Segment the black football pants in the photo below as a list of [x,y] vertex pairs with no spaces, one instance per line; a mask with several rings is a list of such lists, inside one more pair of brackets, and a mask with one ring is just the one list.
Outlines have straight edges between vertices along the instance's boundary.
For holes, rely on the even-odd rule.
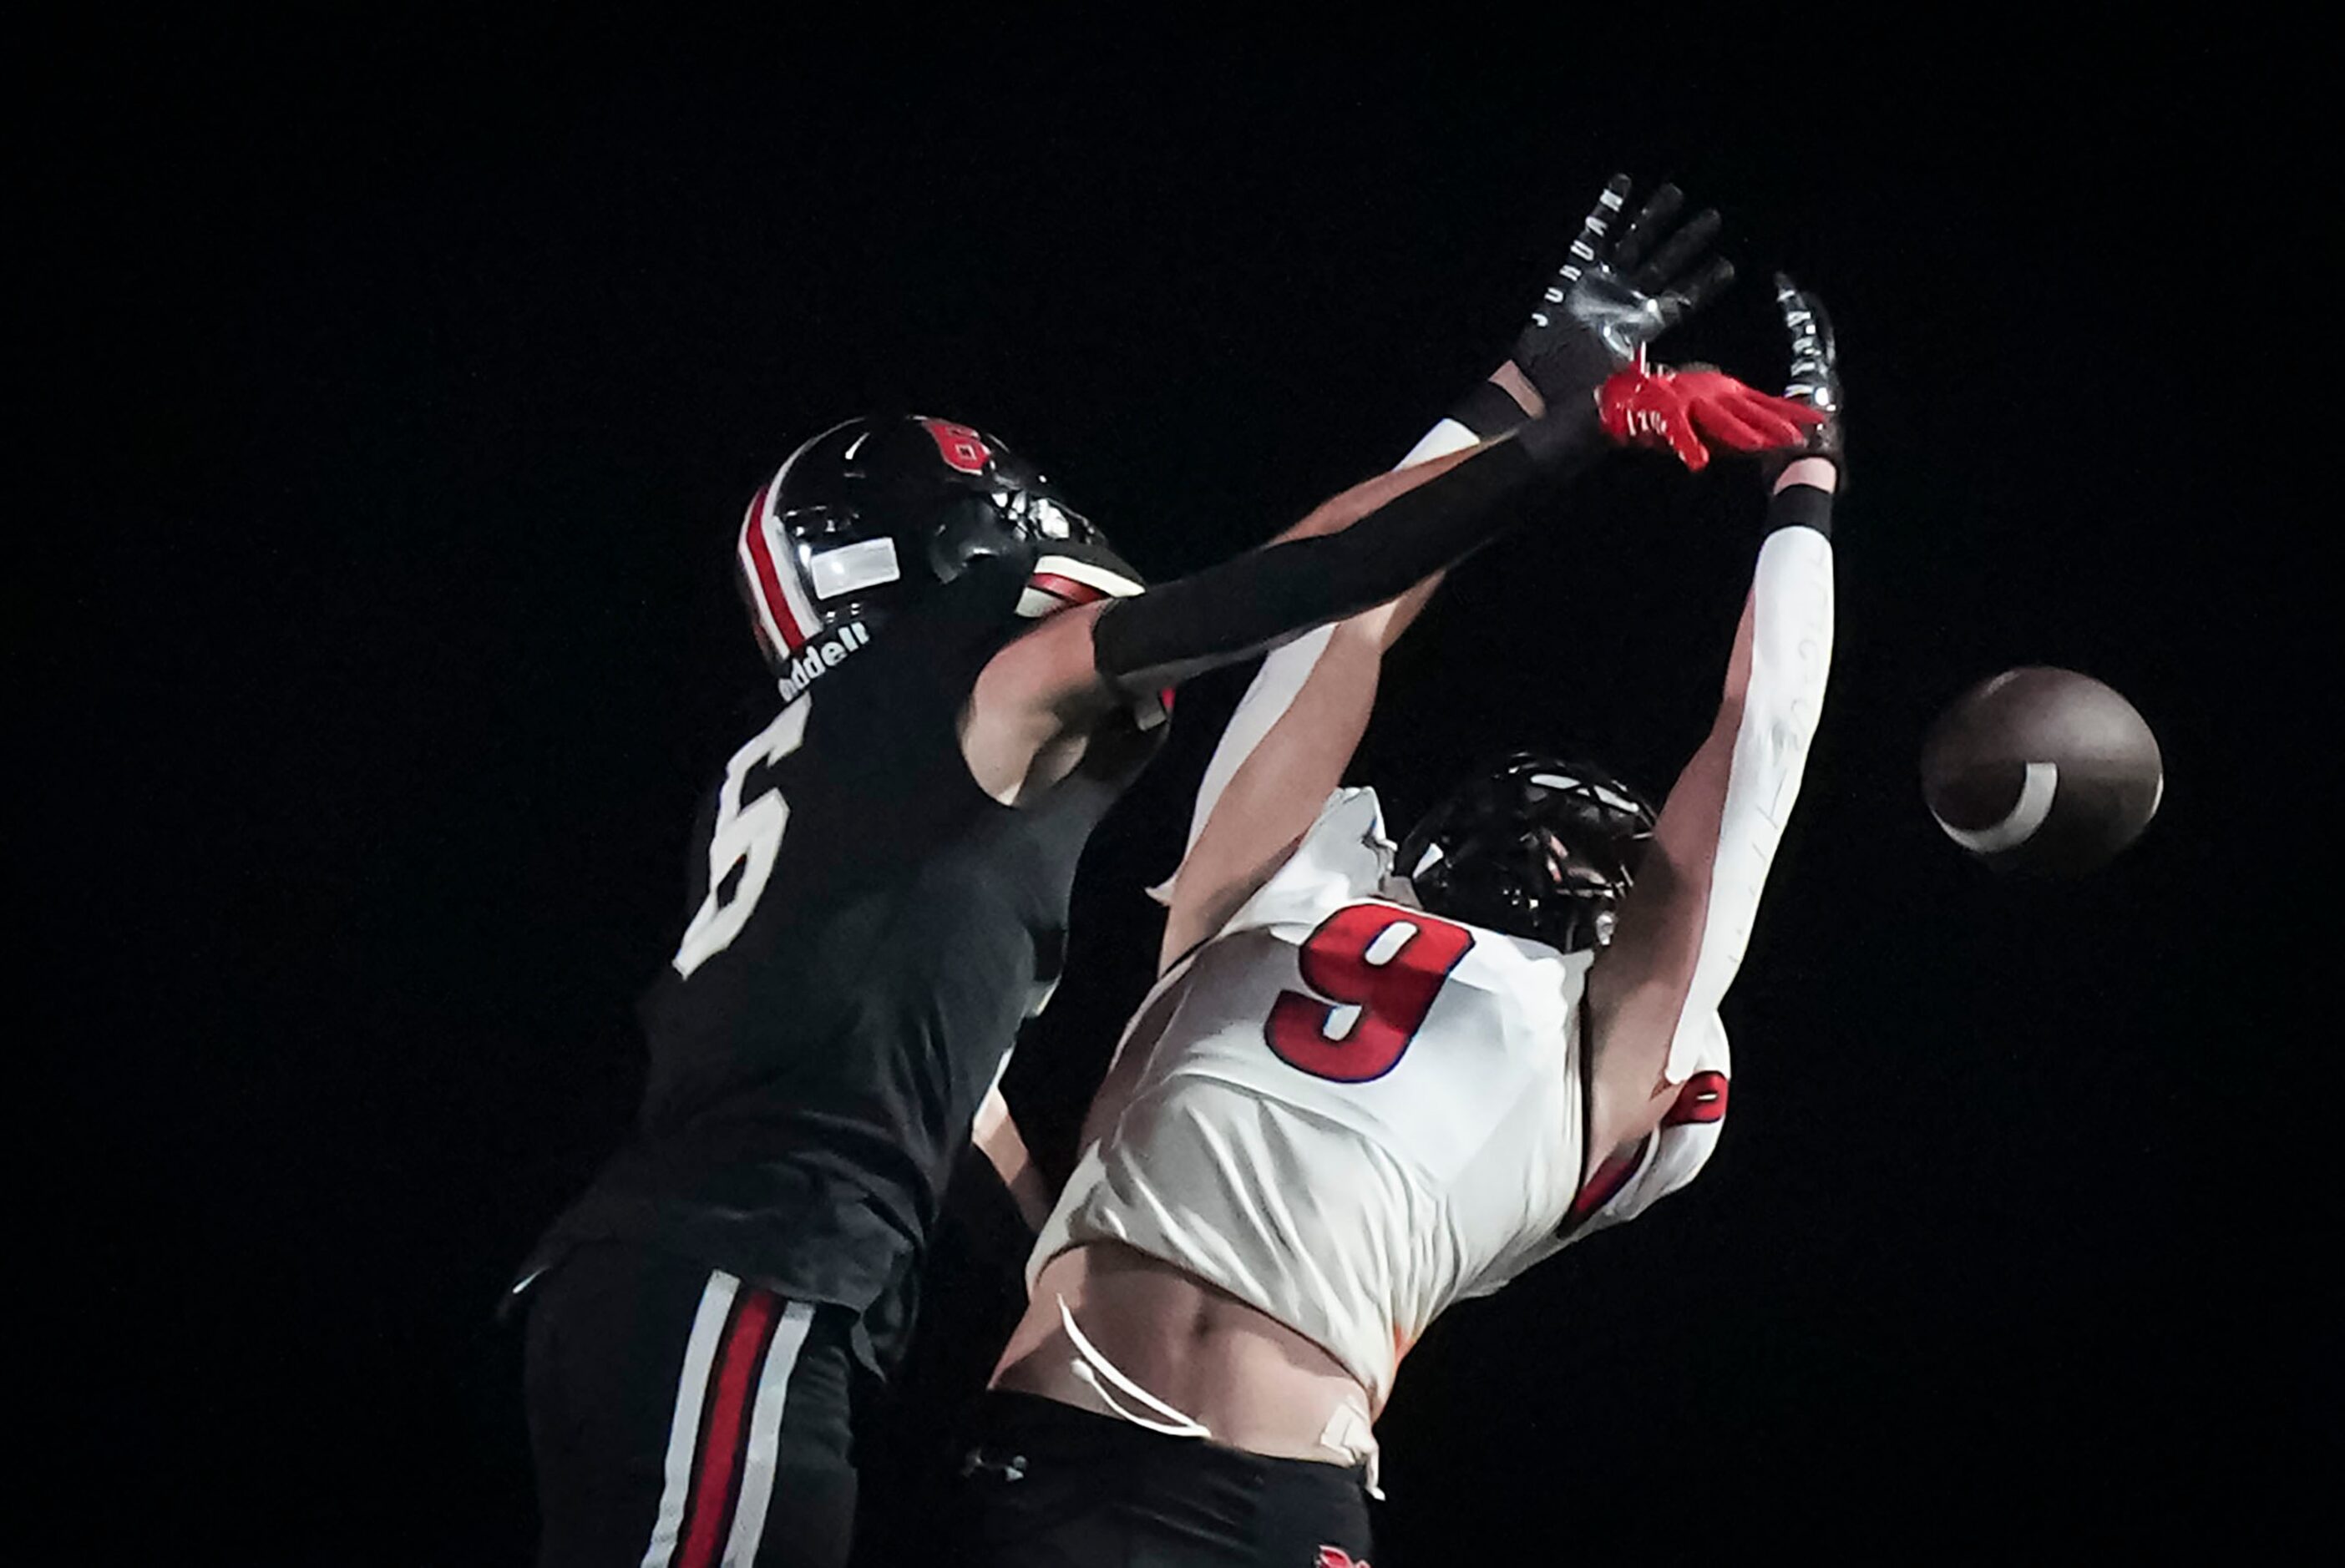
[[986,1568],[1365,1568],[1370,1539],[1364,1468],[1253,1455],[1193,1439],[1162,1435],[1131,1423],[1030,1395],[998,1391],[985,1396],[963,1466],[963,1521],[947,1561]]
[[849,1432],[860,1371],[848,1347],[853,1315],[843,1309],[794,1301],[719,1271],[639,1247],[604,1243],[577,1249],[529,1289],[525,1387],[542,1522],[539,1568],[838,1568],[848,1562],[858,1492]]

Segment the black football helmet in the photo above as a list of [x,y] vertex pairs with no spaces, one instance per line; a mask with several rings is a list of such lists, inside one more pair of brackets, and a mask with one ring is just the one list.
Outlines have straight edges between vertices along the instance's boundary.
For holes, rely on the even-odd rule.
[[1396,865],[1428,912],[1541,942],[1566,953],[1599,947],[1610,940],[1619,901],[1629,889],[1652,835],[1656,812],[1639,792],[1605,769],[1547,755],[1520,752],[1459,788],[1421,819],[1403,842]]
[[1010,558],[1025,565],[1030,577],[1017,612],[1035,618],[1066,606],[1142,592],[1145,582],[1040,472],[998,440],[969,427],[929,416],[861,417],[835,425],[800,445],[751,501],[736,541],[738,576],[760,646],[777,673],[787,673],[814,643],[858,621],[870,631],[984,556]]

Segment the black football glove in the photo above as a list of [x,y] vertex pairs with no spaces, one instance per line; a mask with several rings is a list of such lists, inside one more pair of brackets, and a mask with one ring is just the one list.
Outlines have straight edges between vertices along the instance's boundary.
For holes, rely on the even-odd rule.
[[1513,360],[1550,407],[1592,391],[1633,359],[1639,349],[1718,294],[1734,277],[1731,265],[1721,258],[1698,269],[1696,264],[1720,230],[1720,218],[1708,208],[1680,228],[1675,220],[1684,199],[1676,187],[1665,183],[1650,197],[1624,234],[1615,238],[1632,183],[1626,174],[1610,179],[1513,349]]
[[1836,341],[1830,318],[1819,299],[1799,288],[1786,274],[1774,274],[1776,298],[1791,344],[1791,369],[1784,397],[1824,414],[1824,420],[1808,430],[1800,446],[1769,452],[1762,462],[1762,475],[1770,490],[1789,464],[1806,457],[1821,457],[1832,461],[1837,471],[1837,490],[1845,493],[1849,481],[1842,424],[1842,391],[1838,370]]

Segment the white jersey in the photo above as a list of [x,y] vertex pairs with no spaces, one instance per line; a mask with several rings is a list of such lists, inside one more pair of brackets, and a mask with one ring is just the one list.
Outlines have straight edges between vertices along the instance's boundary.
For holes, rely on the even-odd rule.
[[1667,1125],[1582,1190],[1585,1131],[1583,991],[1592,956],[1426,915],[1396,878],[1374,791],[1339,790],[1283,867],[1190,959],[1165,976],[1139,1010],[1120,1047],[1149,1057],[1122,1115],[1083,1156],[1032,1253],[1028,1280],[1065,1248],[1099,1239],[1126,1243],[1222,1288],[1323,1346],[1364,1384],[1380,1410],[1402,1356],[1439,1313],[1459,1299],[1489,1293],[1573,1239],[1635,1215],[1694,1176],[1714,1147],[1725,1105],[1727,1039],[1713,1008],[1680,1028],[1691,1074]]

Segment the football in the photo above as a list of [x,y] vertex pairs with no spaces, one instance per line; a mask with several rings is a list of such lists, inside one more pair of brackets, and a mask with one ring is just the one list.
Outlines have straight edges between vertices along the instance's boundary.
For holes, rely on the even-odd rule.
[[2158,744],[2143,717],[2124,696],[2093,677],[2055,667],[2020,667],[1994,676],[1960,695],[1934,723],[1924,740],[1920,765],[1924,804],[1953,842],[1999,872],[2072,876],[2101,865],[2137,838],[2159,808],[2164,766]]

